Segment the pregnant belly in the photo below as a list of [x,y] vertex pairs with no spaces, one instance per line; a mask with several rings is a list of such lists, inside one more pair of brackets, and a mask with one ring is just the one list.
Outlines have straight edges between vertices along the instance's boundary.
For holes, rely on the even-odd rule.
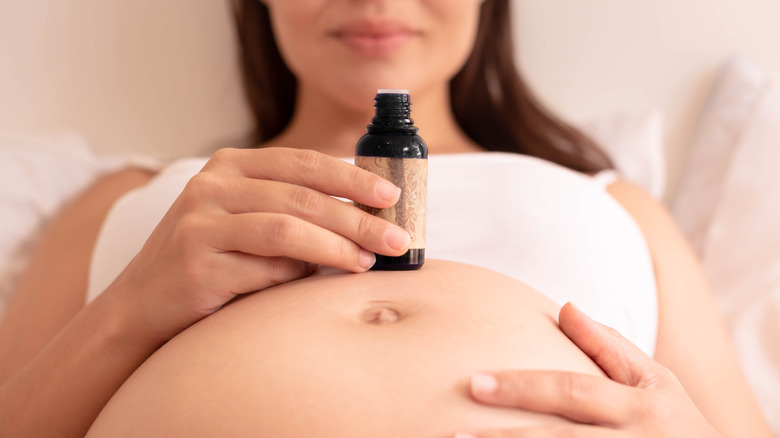
[[186,330],[155,353],[121,387],[93,425],[88,437],[158,436],[349,437],[448,437],[459,430],[528,425],[561,421],[556,417],[482,406],[471,401],[466,387],[471,373],[496,369],[556,369],[601,374],[598,368],[558,330],[555,320],[558,308],[552,301],[518,281],[484,269],[450,262],[428,261],[422,270],[414,272],[370,272],[360,275],[328,272],[259,292],[238,300]]

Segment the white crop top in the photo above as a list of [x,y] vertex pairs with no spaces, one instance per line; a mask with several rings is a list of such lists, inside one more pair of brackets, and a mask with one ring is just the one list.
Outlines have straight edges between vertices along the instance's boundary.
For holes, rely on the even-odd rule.
[[[640,230],[628,213],[604,190],[613,177],[608,172],[592,178],[540,159],[514,154],[489,152],[457,155],[433,155],[429,159],[428,211],[426,245],[426,258],[457,261],[485,267],[511,276],[535,288],[560,304],[571,301],[592,317],[616,329],[650,355],[654,352],[657,326],[657,295],[654,274],[648,249]],[[125,195],[114,206],[105,221],[94,250],[89,281],[88,300],[92,300],[111,283],[137,252],[190,178],[202,168],[207,159],[184,159],[169,165],[148,184]]]

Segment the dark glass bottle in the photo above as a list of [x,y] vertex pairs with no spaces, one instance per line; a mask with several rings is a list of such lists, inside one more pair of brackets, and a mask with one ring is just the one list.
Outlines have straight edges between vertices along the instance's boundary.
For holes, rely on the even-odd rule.
[[357,142],[355,164],[360,167],[382,176],[402,189],[400,198],[395,206],[384,209],[373,208],[362,205],[357,205],[362,209],[396,224],[407,231],[411,237],[410,249],[401,257],[391,257],[377,254],[373,270],[413,270],[420,269],[424,263],[425,253],[426,204],[427,194],[427,145],[418,134],[418,130],[410,116],[410,99],[408,90],[387,90],[379,89],[375,99],[375,116],[367,127],[366,134]]

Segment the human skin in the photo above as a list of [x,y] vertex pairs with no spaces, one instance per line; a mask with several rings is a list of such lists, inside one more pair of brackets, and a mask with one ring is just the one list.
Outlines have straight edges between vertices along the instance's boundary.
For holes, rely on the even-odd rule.
[[[556,414],[574,422],[502,430],[495,429],[478,432],[458,432],[454,438],[528,438],[544,436],[609,436],[658,437],[675,436],[716,438],[720,435],[691,402],[680,381],[667,369],[652,359],[616,331],[591,319],[569,302],[559,311],[559,328],[606,373],[609,379],[552,370],[522,370],[474,374],[470,387],[472,398],[489,405],[529,410],[533,412]],[[769,436],[769,431],[761,432],[758,423],[748,436]]]
[[[23,283],[9,308],[15,314],[3,320],[0,349],[6,357],[24,357],[1,365],[6,379],[0,387],[0,436],[48,436],[55,428],[61,436],[83,436],[101,409],[121,384],[149,355],[174,336],[242,293],[248,293],[310,275],[310,263],[334,266],[353,272],[364,272],[371,264],[374,251],[389,255],[402,255],[410,236],[393,225],[328,195],[340,196],[380,208],[396,203],[400,190],[378,176],[337,159],[313,152],[279,148],[258,150],[223,150],[215,154],[197,177],[192,178],[131,263],[97,299],[74,314],[68,314],[84,304],[85,289],[81,288],[82,275],[59,275],[40,289],[30,289],[34,281]],[[97,206],[104,206],[117,187],[128,187],[142,178],[133,173],[108,178],[74,202],[82,208],[67,210],[51,228],[58,231],[44,238],[36,256],[69,266],[87,266],[90,255],[86,245],[70,246],[68,239],[84,238],[84,231],[99,229],[102,215],[90,213]],[[25,276],[33,279],[63,272],[34,262]],[[68,322],[55,333],[52,325],[37,328],[38,315]],[[49,343],[39,351],[24,347],[29,340]],[[73,306],[48,307],[49,299],[72,302]]]
[[[278,225],[294,223],[325,238],[318,226],[341,236],[341,254],[322,254],[312,238],[257,242],[263,251],[260,258],[231,257],[213,250],[207,238],[235,228],[216,226],[233,211],[216,201],[230,201],[219,189],[249,183],[231,162],[235,152],[221,153],[211,170],[219,170],[198,179],[185,192],[186,202],[176,208],[147,247],[177,256],[154,258],[160,251],[147,251],[97,302],[81,310],[90,248],[103,213],[122,190],[142,183],[136,172],[111,176],[75,202],[83,208],[72,209],[53,222],[52,233],[42,240],[36,260],[54,260],[62,269],[52,269],[48,263],[34,263],[24,277],[36,280],[22,282],[0,330],[0,356],[15,358],[0,365],[0,435],[48,436],[55,429],[63,436],[82,436],[96,414],[129,374],[165,340],[237,294],[307,275],[301,258],[318,254],[317,262],[359,270],[358,248],[390,251],[379,239],[386,234],[376,226],[345,234],[342,221],[320,221],[321,217],[335,217],[315,202],[303,217],[283,201],[316,199],[308,196],[271,200],[275,210],[263,213],[290,215],[303,220],[265,222]],[[411,88],[415,103],[413,114],[433,154],[481,150],[462,131],[453,118],[447,85],[462,63],[462,54],[469,52],[480,1],[422,0],[367,1],[327,0],[263,0],[272,10],[275,29],[289,29],[276,37],[299,82],[294,118],[283,133],[265,145],[315,150],[336,156],[351,156],[356,136],[370,119],[370,99],[377,87]],[[610,192],[636,220],[648,243],[656,272],[660,309],[658,345],[655,360],[674,371],[706,417],[728,436],[769,436],[739,368],[702,273],[693,254],[666,211],[642,191],[623,181],[610,186]],[[358,14],[356,20],[416,20],[407,24],[424,25],[408,45],[372,57],[335,43],[330,26],[350,13]],[[203,266],[213,269],[220,266],[232,280],[245,280],[249,288],[192,287],[186,275],[176,282],[178,273],[204,273]],[[303,166],[308,173],[275,175],[299,186],[298,175],[305,175],[308,183],[332,180],[327,170]],[[257,236],[272,236],[274,229],[256,225]],[[371,196],[373,186],[365,185],[354,196]],[[664,397],[654,397],[654,407],[668,406]],[[314,154],[301,154],[304,165],[313,163]],[[598,396],[601,388],[593,385],[585,396]],[[329,185],[319,184],[314,189],[328,195]],[[235,164],[252,163],[243,153]],[[245,260],[244,275],[234,275]],[[403,79],[403,84],[387,83],[388,79]],[[610,413],[613,407],[605,403],[603,410]],[[112,361],[93,361],[97,355]],[[263,259],[268,254],[288,256]],[[628,417],[626,426],[637,423]]]
[[432,153],[471,152],[483,149],[463,133],[452,113],[449,98],[449,82],[463,66],[473,47],[482,0],[461,0],[455,3],[450,0],[354,1],[332,0],[263,0],[270,12],[276,41],[286,64],[295,76],[298,84],[295,112],[289,126],[268,144],[292,147],[316,147],[318,151],[337,156],[347,157],[354,155],[355,133],[362,132],[373,114],[372,101],[378,88],[410,89],[413,101],[412,114]]
[[144,363],[114,396],[93,425],[88,437],[158,436],[393,437],[403,436],[436,437],[452,436],[457,430],[560,423],[560,417],[479,406],[468,397],[469,376],[479,371],[512,368],[574,371],[604,378],[599,368],[557,328],[558,306],[543,295],[516,280],[482,268],[430,259],[419,272],[373,272],[357,275],[327,268],[308,278],[280,285],[239,299],[172,339]]

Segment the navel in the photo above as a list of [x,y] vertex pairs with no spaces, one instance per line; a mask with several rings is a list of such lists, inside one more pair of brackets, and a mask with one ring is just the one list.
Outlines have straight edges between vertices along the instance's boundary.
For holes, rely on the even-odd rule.
[[384,306],[376,306],[365,310],[361,316],[361,320],[366,323],[376,325],[383,325],[397,323],[401,318],[399,312],[391,308]]

